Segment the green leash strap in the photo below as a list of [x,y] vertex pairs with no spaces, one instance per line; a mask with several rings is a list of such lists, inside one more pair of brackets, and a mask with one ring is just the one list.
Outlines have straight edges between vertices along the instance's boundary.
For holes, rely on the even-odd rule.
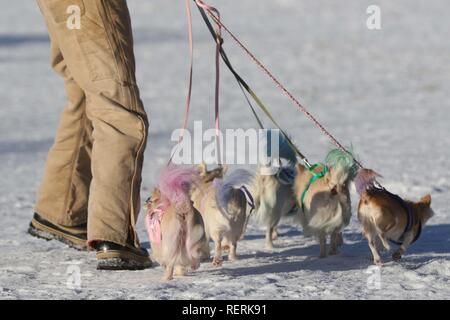
[[[301,198],[301,202],[302,210],[304,213],[304,199],[306,195],[307,192],[312,184],[319,179],[324,177],[329,170],[328,166],[325,165],[321,163],[315,163],[317,164],[313,164],[310,168],[307,168],[312,175],[307,185],[302,193]],[[314,172],[315,169],[319,167],[320,166],[324,167],[323,168],[320,172]]]

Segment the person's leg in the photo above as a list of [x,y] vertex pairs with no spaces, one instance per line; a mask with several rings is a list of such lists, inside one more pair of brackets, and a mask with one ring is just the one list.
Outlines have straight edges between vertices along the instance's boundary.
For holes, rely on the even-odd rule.
[[[40,4],[57,37],[62,54],[75,80],[86,94],[86,113],[93,126],[93,141],[91,159],[92,180],[90,186],[88,213],[88,237],[90,244],[100,241],[107,241],[123,246],[131,243],[136,247],[140,246],[134,229],[140,205],[139,193],[144,149],[146,144],[148,125],[146,114],[139,96],[134,73],[135,67],[130,20],[125,0],[62,0],[58,1],[40,0]],[[70,5],[79,5],[81,16],[81,29],[67,29],[65,17],[70,16],[65,12]]]
[[64,78],[66,94],[68,102],[63,111],[60,120],[54,143],[49,152],[43,178],[38,195],[35,211],[43,218],[54,224],[65,226],[74,226],[85,225],[87,221],[88,193],[91,179],[90,158],[92,144],[90,138],[92,130],[91,123],[86,116],[86,98],[84,92],[76,82],[71,73],[60,50],[58,40],[50,26],[49,31],[51,43],[51,63],[54,70]]

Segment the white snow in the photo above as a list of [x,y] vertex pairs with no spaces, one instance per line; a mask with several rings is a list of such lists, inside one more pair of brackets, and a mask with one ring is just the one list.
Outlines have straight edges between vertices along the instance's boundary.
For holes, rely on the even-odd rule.
[[[400,195],[415,199],[430,191],[436,215],[424,229],[421,239],[411,247],[400,263],[389,262],[381,269],[379,290],[374,285],[370,250],[361,235],[356,215],[345,232],[345,244],[338,256],[318,259],[318,245],[313,239],[305,238],[297,226],[284,225],[280,228],[281,236],[272,252],[263,250],[263,230],[252,224],[245,238],[238,246],[239,261],[232,263],[225,261],[223,267],[217,269],[206,263],[187,277],[166,283],[160,281],[163,272],[160,267],[136,272],[100,272],[95,269],[95,254],[74,251],[56,242],[37,240],[26,233],[48,149],[51,143],[64,102],[63,83],[49,67],[49,47],[45,26],[35,2],[0,0],[0,120],[0,254],[0,298],[5,299],[230,299],[234,298],[283,299],[446,299],[450,296],[450,98],[450,44],[448,40],[450,3],[445,0],[377,0],[382,16],[382,31],[369,31],[366,27],[366,8],[374,1],[362,0],[336,1],[331,0],[209,1],[221,10],[225,22],[334,135],[347,144],[351,143],[364,164],[383,173],[385,186]],[[146,197],[154,184],[156,172],[167,161],[171,147],[170,134],[181,123],[187,80],[188,56],[184,2],[160,0],[129,0],[134,29],[138,79],[143,100],[149,113],[151,125],[144,170],[142,198]],[[321,161],[331,144],[272,84],[229,39],[225,38],[225,46],[232,61],[312,161]],[[213,124],[214,46],[198,13],[194,9],[195,55],[195,78],[191,119],[204,119],[204,126]],[[232,77],[223,68],[222,95],[222,127],[257,127]],[[67,287],[71,262],[81,270],[81,287],[75,290]],[[148,248],[141,216],[139,227],[141,239]]]

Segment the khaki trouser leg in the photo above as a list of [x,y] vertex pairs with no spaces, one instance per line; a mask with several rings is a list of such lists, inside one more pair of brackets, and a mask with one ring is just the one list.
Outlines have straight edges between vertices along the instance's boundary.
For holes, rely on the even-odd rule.
[[87,223],[88,196],[91,177],[90,162],[90,157],[92,145],[90,139],[92,130],[91,123],[86,116],[86,98],[84,92],[75,81],[71,75],[60,50],[54,33],[50,29],[51,49],[51,63],[54,70],[64,78],[66,93],[68,102],[61,116],[59,125],[53,145],[49,152],[42,182],[36,206],[36,212],[48,220],[54,223],[69,226],[79,225]]
[[[91,166],[92,180],[90,184],[88,206],[88,241],[105,240],[124,245],[129,240],[133,240],[135,245],[139,245],[135,232],[135,228],[140,202],[139,194],[143,156],[147,138],[148,122],[139,94],[134,73],[135,67],[130,20],[125,0],[39,0],[40,6],[51,32],[55,34],[63,57],[75,81],[84,92],[86,99],[85,115],[92,124],[92,139]],[[76,5],[80,8],[81,18],[81,29],[70,29],[65,25],[69,15],[65,12],[70,5]],[[55,191],[50,183],[41,187],[41,195]],[[54,160],[48,159],[49,165]],[[69,199],[71,194],[65,193]],[[61,216],[67,214],[62,211]]]

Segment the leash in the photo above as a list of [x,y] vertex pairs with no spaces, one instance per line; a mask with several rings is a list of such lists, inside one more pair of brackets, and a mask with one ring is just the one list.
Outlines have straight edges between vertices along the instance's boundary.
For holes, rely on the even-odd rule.
[[[306,157],[302,154],[286,133],[280,126],[268,110],[261,100],[250,87],[246,81],[239,75],[232,65],[222,45],[219,49],[220,55],[223,61],[235,78],[257,122],[261,129],[264,129],[262,122],[256,112],[246,93],[247,92],[275,126],[278,128],[283,135],[290,146],[294,150],[305,165],[308,169],[311,166],[309,162]],[[201,0],[194,0],[205,23],[213,38],[216,39],[217,37],[216,33],[205,11],[203,6],[199,6],[198,3]]]
[[[304,200],[307,192],[312,184],[319,179],[324,177],[329,171],[329,167],[321,163],[316,163],[309,168],[309,172],[313,175],[312,176],[309,181],[301,195],[301,205],[303,213],[304,211]],[[317,172],[313,171],[318,167],[322,167],[322,171]]]
[[244,186],[244,185],[240,187],[240,189],[244,194],[246,198],[247,204],[250,206],[250,210],[248,215],[246,215],[246,218],[244,223],[243,232],[242,234],[244,234],[251,216],[255,210],[256,206],[255,207],[254,199],[252,195],[246,186]]
[[[306,116],[307,118],[315,124],[323,134],[327,136],[337,148],[351,156],[354,161],[359,168],[363,168],[362,164],[340,143],[301,103],[285,88],[282,84],[251,52],[218,18],[208,9],[206,9],[209,15],[216,25],[225,31],[236,43],[254,62],[275,84]],[[252,94],[252,91],[247,90],[261,108],[262,110],[266,109],[257,96]],[[194,0],[198,7],[202,9],[205,7],[203,6],[199,6],[199,2],[205,4],[200,0]],[[306,166],[309,168],[312,166],[308,163]],[[286,137],[289,142],[289,138],[286,135]],[[285,133],[279,128],[283,133]]]
[[[187,129],[190,107],[192,93],[193,75],[194,53],[192,16],[190,4],[190,0],[185,0],[185,6],[187,18],[189,51],[189,65],[188,90],[186,98],[183,124],[176,147],[171,155],[169,159],[168,164],[172,162],[173,157],[184,137],[184,133]],[[220,147],[220,128],[219,105],[220,81],[220,50],[222,42],[221,33],[221,27],[220,24],[214,32],[216,36],[215,71],[216,74],[215,79],[215,107],[214,105],[215,113],[215,141],[217,154],[217,161],[219,166],[222,165]],[[196,4],[209,12],[211,16],[214,16],[215,21],[220,21],[220,14],[217,9],[204,3],[200,0],[196,0]]]
[[[220,136],[219,106],[220,82],[220,52],[223,40],[222,39],[221,33],[220,12],[216,8],[206,4],[201,0],[195,0],[196,5],[207,11],[214,20],[219,22],[215,30],[214,30],[216,46],[215,57],[215,133],[217,157],[217,161],[218,165],[221,165]],[[189,32],[192,36],[192,18],[193,17],[189,16],[190,23],[189,26],[190,30]],[[190,7],[189,0],[184,0],[186,1],[186,5]],[[189,40],[191,42],[193,41],[191,36]]]
[[188,30],[189,55],[189,67],[188,86],[188,90],[185,103],[185,107],[184,118],[182,124],[182,129],[180,132],[177,144],[172,153],[167,164],[168,166],[172,161],[173,157],[184,137],[184,133],[187,128],[190,109],[190,105],[192,93],[193,75],[193,70],[194,58],[193,54],[194,48],[193,42],[192,19],[192,15],[189,0],[185,0],[185,6],[187,18]]

